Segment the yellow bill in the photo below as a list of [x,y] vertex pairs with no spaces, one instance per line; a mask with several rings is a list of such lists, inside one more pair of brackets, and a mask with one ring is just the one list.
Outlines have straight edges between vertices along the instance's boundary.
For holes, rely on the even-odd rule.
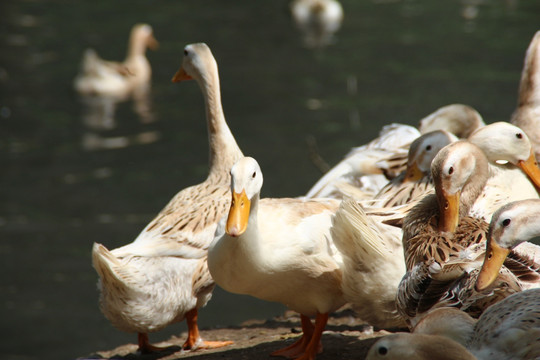
[[159,43],[153,35],[150,35],[147,40],[147,45],[149,48],[153,50],[157,50],[159,47]]
[[459,223],[459,214],[460,196],[460,192],[453,194],[449,194],[443,191],[442,190],[442,194],[439,198],[440,213],[439,224],[439,230],[446,232],[455,232],[456,229]]
[[247,228],[250,210],[250,201],[245,192],[245,189],[240,194],[233,191],[232,197],[232,201],[231,206],[227,220],[225,229],[227,234],[234,237],[239,236],[243,234]]
[[507,256],[511,251],[500,246],[492,240],[489,240],[487,246],[484,262],[481,269],[476,282],[475,287],[476,291],[482,291],[489,287],[497,277],[502,266]]
[[414,182],[418,181],[423,178],[424,174],[423,173],[418,167],[417,163],[413,162],[409,167],[408,165],[406,172],[404,180],[404,182]]
[[540,189],[540,169],[534,154],[531,150],[531,154],[528,159],[524,161],[522,160],[518,161],[518,166],[525,172],[538,189]]

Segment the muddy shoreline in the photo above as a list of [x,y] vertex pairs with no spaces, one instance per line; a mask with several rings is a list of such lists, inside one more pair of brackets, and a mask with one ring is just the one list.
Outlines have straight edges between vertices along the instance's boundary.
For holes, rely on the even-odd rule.
[[[193,357],[199,360],[218,360],[279,359],[279,357],[271,357],[270,353],[292,343],[301,334],[300,318],[296,313],[287,312],[282,316],[268,320],[254,320],[245,322],[239,326],[222,328],[201,329],[201,336],[206,340],[232,340],[235,344],[217,349],[201,349],[194,351],[182,351],[181,346],[187,336],[187,332],[174,336],[163,342],[154,344],[168,349],[152,354],[144,354],[137,353],[137,344],[126,344],[110,350],[96,351],[95,353],[79,357],[78,360],[89,359],[129,359],[152,360],[156,359],[171,360]],[[352,310],[344,309],[331,315],[322,338],[324,352],[318,355],[317,360],[352,359],[364,359],[371,345],[381,336],[388,334],[387,331],[374,329],[361,320],[357,318]]]

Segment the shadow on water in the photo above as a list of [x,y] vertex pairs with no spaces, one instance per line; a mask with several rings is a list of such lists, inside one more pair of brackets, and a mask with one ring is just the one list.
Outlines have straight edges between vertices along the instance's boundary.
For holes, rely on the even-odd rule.
[[[208,145],[202,96],[195,82],[173,84],[169,81],[180,65],[183,45],[204,40],[211,48],[219,64],[225,114],[230,127],[244,153],[256,157],[266,175],[263,197],[299,196],[322,175],[309,153],[316,148],[320,166],[336,164],[350,148],[372,140],[382,126],[395,121],[416,125],[419,119],[442,105],[459,102],[476,107],[488,123],[508,120],[515,106],[519,79],[525,50],[540,21],[540,3],[514,0],[456,1],[435,2],[428,0],[363,1],[343,0],[344,19],[330,46],[315,49],[307,48],[289,13],[289,1],[256,2],[240,0],[233,3],[188,1],[169,3],[141,1],[83,2],[75,7],[62,1],[3,1],[0,39],[0,165],[0,237],[2,312],[0,351],[5,359],[49,359],[72,358],[135,341],[135,335],[116,331],[100,313],[97,302],[96,275],[91,266],[90,249],[96,240],[111,249],[130,242],[179,189],[202,181],[207,173]],[[71,87],[84,49],[92,46],[104,59],[123,59],[129,30],[136,21],[152,24],[161,49],[147,54],[153,70],[151,91],[139,98],[120,101],[80,100]],[[284,307],[218,290],[200,316],[201,327],[234,325],[251,318],[269,318],[282,312]],[[153,342],[186,330],[182,323],[150,335]]]

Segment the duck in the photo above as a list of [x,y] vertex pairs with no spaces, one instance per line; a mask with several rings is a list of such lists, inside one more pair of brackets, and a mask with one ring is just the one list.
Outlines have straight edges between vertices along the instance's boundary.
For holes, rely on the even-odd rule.
[[[301,315],[302,336],[290,346],[274,351],[271,355],[299,359],[314,359],[322,350],[321,337],[330,313],[346,304],[341,287],[343,264],[342,254],[337,250],[330,232],[333,214],[338,210],[340,202],[335,199],[271,198],[259,199],[263,183],[263,176],[258,162],[253,157],[243,157],[231,168],[231,185],[232,201],[228,215],[220,221],[215,237],[208,250],[208,268],[216,283],[225,290],[232,293],[249,295],[263,300],[281,303]],[[310,317],[315,317],[314,326]]]
[[442,360],[478,360],[475,356],[468,351],[464,346],[446,337],[437,335],[402,333],[397,333],[382,337],[370,348],[365,360],[429,360],[433,359]]
[[351,149],[344,159],[334,166],[317,181],[306,194],[306,198],[319,198],[330,197],[340,199],[345,195],[338,189],[342,184],[347,183],[352,185],[359,189],[356,193],[363,192],[362,198],[372,198],[388,181],[384,173],[384,167],[389,167],[388,162],[378,165],[380,161],[393,157],[406,158],[410,143],[421,134],[414,126],[394,123],[385,126],[381,129],[379,136],[367,144]]
[[401,240],[402,233],[400,228],[386,223],[387,218],[398,217],[403,217],[408,209],[399,207],[381,209],[375,212],[368,207],[363,206],[363,202],[351,197],[345,197],[342,201],[339,209],[333,217],[331,231],[332,238],[343,259],[342,289],[345,299],[359,317],[368,324],[376,328],[393,330],[406,328],[407,324],[396,310],[396,293],[400,282],[406,271]]
[[461,139],[467,139],[474,131],[486,125],[482,117],[478,111],[469,105],[456,103],[443,106],[439,108],[434,112],[421,119],[418,124],[418,128],[421,134],[424,134],[436,130],[446,130]]
[[342,6],[340,2],[336,0],[293,0],[290,4],[290,10],[294,21],[299,30],[304,34],[304,42],[307,47],[314,48],[320,48],[332,43],[335,34],[340,28],[343,20],[344,14]]
[[384,337],[375,343],[368,352],[367,359],[432,359],[436,358],[461,359],[500,360],[524,360],[540,358],[540,289],[530,289],[511,295],[490,307],[476,320],[463,311],[453,308],[439,308],[430,312],[417,324],[412,333],[403,333]]
[[122,99],[137,90],[143,91],[142,89],[148,87],[150,82],[152,73],[151,66],[145,54],[147,47],[151,49],[157,49],[159,44],[154,36],[152,27],[148,24],[137,24],[132,27],[129,39],[127,54],[125,60],[122,62],[103,60],[94,49],[86,49],[83,56],[80,70],[74,81],[74,88],[80,94],[86,96],[104,96]]
[[421,120],[418,127],[396,123],[385,125],[381,130],[377,138],[364,145],[351,149],[344,159],[329,170],[312,186],[305,196],[309,198],[322,197],[332,197],[340,199],[354,191],[354,196],[359,199],[372,199],[389,181],[397,176],[405,170],[407,166],[409,148],[412,142],[423,134],[437,130],[445,130],[460,138],[467,137],[475,130],[485,125],[481,116],[473,107],[463,104],[451,104],[439,108]]
[[208,247],[212,241],[219,219],[227,213],[231,201],[229,189],[230,183],[229,169],[243,155],[225,120],[221,100],[218,67],[209,47],[203,43],[186,45],[181,66],[171,81],[176,82],[191,79],[196,80],[202,91],[205,101],[209,143],[209,174],[204,182],[186,188],[177,193],[132,243],[110,251],[102,244],[94,243],[92,253],[93,264],[99,276],[100,308],[109,321],[120,330],[138,333],[139,350],[144,353],[161,350],[149,343],[148,333],[159,330],[172,323],[187,320],[188,336],[182,348],[188,350],[219,347],[229,345],[230,341],[203,341],[197,325],[198,311],[210,300],[215,283],[209,273],[206,259]]
[[456,136],[449,132],[444,130],[435,130],[424,134],[413,141],[409,147],[407,163],[406,169],[399,175],[391,180],[374,196],[375,204],[380,207],[392,207],[412,202],[418,201],[426,195],[434,191],[430,170],[431,163],[436,154],[445,146],[459,140]]
[[540,170],[530,141],[527,135],[522,129],[507,122],[495,122],[479,129],[472,133],[467,140],[481,148],[488,159],[489,177],[482,193],[474,203],[470,210],[469,215],[483,219],[488,223],[493,213],[504,204],[514,201],[533,198],[539,198],[540,180]]
[[490,287],[480,292],[474,291],[474,284],[484,256],[488,225],[483,219],[468,216],[469,210],[482,191],[489,177],[488,161],[483,151],[475,145],[465,140],[460,140],[441,149],[432,162],[431,169],[436,194],[426,196],[409,211],[403,222],[403,244],[407,272],[400,283],[397,295],[397,307],[400,314],[407,319],[409,326],[413,327],[421,315],[433,308],[451,306],[466,311],[474,317],[478,317],[488,306],[514,293],[522,290],[523,285],[516,273],[523,270],[518,263],[503,267]]
[[534,151],[536,158],[540,157],[540,84],[538,84],[539,65],[540,55],[540,31],[536,31],[529,45],[525,55],[524,65],[522,71],[519,86],[517,107],[512,114],[510,122],[524,130],[528,136],[533,146]]
[[476,281],[475,287],[478,292],[488,288],[495,279],[497,274],[509,256],[515,251],[528,255],[527,270],[522,276],[524,282],[530,286],[536,287],[540,286],[540,246],[527,241],[540,235],[540,199],[527,199],[508,203],[500,208],[494,213],[489,227],[488,238],[484,260]]

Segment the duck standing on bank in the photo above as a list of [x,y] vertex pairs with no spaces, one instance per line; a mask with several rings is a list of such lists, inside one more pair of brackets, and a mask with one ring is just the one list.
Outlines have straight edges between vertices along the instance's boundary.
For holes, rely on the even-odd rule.
[[[294,198],[260,199],[260,193],[263,183],[262,172],[256,160],[250,157],[244,157],[237,162],[231,170],[231,185],[232,201],[229,213],[220,223],[214,240],[208,251],[208,266],[213,277],[218,285],[229,292],[249,295],[268,301],[280,302],[300,314],[303,333],[300,339],[288,347],[275,351],[272,355],[298,359],[314,359],[322,349],[321,339],[329,314],[346,303],[341,289],[342,269],[342,255],[335,247],[330,231],[332,215],[339,209],[339,201],[334,199],[302,199]],[[316,317],[314,327],[310,319],[311,315]]]
[[207,44],[200,43],[185,46],[182,66],[173,78],[173,82],[194,78],[202,89],[205,102],[209,141],[209,175],[204,182],[184,189],[175,195],[160,213],[149,223],[132,243],[110,251],[100,244],[95,243],[93,249],[93,264],[100,277],[99,285],[101,292],[100,303],[102,311],[114,326],[125,332],[137,332],[140,352],[161,350],[149,344],[147,333],[159,330],[172,323],[187,320],[188,336],[182,349],[210,348],[228,345],[231,341],[202,341],[197,324],[198,310],[209,301],[215,284],[207,268],[207,250],[212,240],[219,219],[226,214],[230,205],[230,167],[243,156],[225,120],[222,108],[217,64]]

